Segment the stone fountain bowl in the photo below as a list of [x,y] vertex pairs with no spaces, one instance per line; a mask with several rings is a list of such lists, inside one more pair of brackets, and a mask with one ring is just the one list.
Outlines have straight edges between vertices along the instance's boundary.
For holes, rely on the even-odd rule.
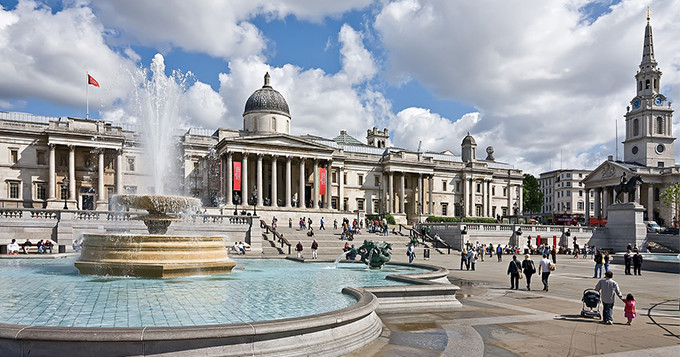
[[197,209],[201,206],[201,202],[198,198],[178,196],[162,195],[146,195],[125,194],[115,196],[116,202],[124,206],[137,209],[147,210],[152,216],[157,215],[164,215],[180,213]]

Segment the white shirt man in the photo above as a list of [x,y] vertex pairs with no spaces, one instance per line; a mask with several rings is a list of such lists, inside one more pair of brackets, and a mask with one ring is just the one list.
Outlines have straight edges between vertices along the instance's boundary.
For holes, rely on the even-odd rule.
[[544,254],[543,257],[539,263],[539,273],[541,273],[542,281],[544,287],[543,291],[548,291],[549,286],[548,283],[548,278],[550,274],[550,262],[547,254]]

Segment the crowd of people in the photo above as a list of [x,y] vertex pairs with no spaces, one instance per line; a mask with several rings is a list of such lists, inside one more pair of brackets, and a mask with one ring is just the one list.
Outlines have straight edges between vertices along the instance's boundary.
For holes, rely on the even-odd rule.
[[[16,239],[12,239],[10,243],[7,246],[7,253],[10,255],[17,255],[20,251],[25,254],[28,254],[29,251],[34,245],[28,238],[24,243],[20,244],[16,242]],[[36,249],[38,254],[45,254],[49,253],[52,254],[53,252],[54,243],[49,239],[40,239],[35,245]]]

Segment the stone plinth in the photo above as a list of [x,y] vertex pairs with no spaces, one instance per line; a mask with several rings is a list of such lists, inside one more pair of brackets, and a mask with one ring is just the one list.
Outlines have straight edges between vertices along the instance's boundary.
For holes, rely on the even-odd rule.
[[104,234],[85,234],[80,258],[75,264],[81,274],[148,277],[165,277],[230,273],[235,264],[228,256],[223,237],[217,236],[200,237],[164,235]]
[[598,242],[593,242],[596,246],[607,249],[613,249],[616,251],[625,251],[628,243],[634,246],[636,245],[641,248],[645,246],[645,241],[647,233],[643,220],[644,207],[634,202],[621,203],[610,205],[607,209],[608,214],[607,221],[607,237],[598,240]]

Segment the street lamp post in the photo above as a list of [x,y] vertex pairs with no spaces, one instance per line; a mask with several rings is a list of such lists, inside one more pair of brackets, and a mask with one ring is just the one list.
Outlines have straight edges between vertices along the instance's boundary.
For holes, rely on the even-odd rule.
[[234,196],[235,208],[234,215],[238,215],[238,204],[239,204],[241,199],[239,194],[237,191]]
[[[62,182],[61,184],[62,188],[62,191],[64,191],[68,190],[69,181],[68,177],[65,177]],[[66,210],[68,210],[67,202],[68,194],[64,195],[64,205],[63,209]]]

